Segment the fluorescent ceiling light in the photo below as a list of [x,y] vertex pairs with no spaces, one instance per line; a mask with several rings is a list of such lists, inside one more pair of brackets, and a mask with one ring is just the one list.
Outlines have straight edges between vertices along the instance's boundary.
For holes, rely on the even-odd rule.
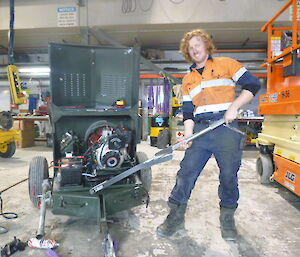
[[35,73],[37,72],[34,72],[30,73],[26,73],[32,76],[36,75],[37,76],[49,76],[49,72],[41,72]]
[[48,67],[31,67],[27,68],[20,68],[19,71],[21,73],[31,73],[43,75],[48,75],[50,72],[50,68]]

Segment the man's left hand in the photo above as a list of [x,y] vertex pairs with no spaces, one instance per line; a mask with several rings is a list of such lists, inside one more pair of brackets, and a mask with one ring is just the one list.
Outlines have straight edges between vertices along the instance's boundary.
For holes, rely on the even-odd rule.
[[225,123],[228,124],[235,120],[237,118],[238,112],[238,111],[232,108],[230,108],[225,112],[224,117]]

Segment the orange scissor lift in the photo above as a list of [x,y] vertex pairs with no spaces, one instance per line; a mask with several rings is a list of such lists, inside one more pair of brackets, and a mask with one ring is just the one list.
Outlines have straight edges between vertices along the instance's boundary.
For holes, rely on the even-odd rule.
[[[300,57],[299,30],[297,18],[300,6],[300,0],[290,0],[283,6],[280,11],[262,27],[261,32],[268,31],[268,59],[266,64],[268,73],[267,93],[260,97],[259,111],[264,117],[264,121],[262,127],[262,132],[258,135],[257,146],[261,154],[257,160],[257,170],[261,183],[266,184],[274,180],[290,190],[300,197]],[[292,23],[291,27],[279,27],[274,25],[274,21],[290,7],[291,9]]]

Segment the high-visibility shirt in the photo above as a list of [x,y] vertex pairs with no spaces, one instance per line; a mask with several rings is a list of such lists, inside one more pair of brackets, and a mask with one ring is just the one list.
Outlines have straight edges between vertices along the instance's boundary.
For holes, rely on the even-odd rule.
[[203,70],[202,74],[198,72],[194,63],[190,68],[190,72],[184,77],[182,85],[183,103],[183,112],[184,120],[193,119],[196,115],[200,115],[206,113],[215,113],[227,110],[231,104],[235,99],[235,85],[240,84],[243,89],[250,91],[254,96],[260,88],[260,83],[257,77],[253,76],[242,64],[235,60],[227,57],[209,57]]

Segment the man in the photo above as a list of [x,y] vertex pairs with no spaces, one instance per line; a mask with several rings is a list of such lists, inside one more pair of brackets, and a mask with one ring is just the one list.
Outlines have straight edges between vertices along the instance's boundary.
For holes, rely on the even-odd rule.
[[[211,57],[215,50],[210,36],[204,30],[194,30],[185,34],[181,42],[180,51],[188,62],[193,63],[188,74],[184,77],[182,85],[185,138],[189,137],[194,133],[208,127],[211,123],[224,117],[226,123],[233,127],[239,128],[236,120],[239,108],[250,101],[260,88],[259,80],[248,71],[238,61],[225,57]],[[187,203],[198,177],[209,159],[213,153],[220,170],[218,194],[220,199],[220,220],[222,237],[226,240],[235,240],[237,236],[234,218],[234,214],[238,204],[239,192],[237,174],[240,167],[242,154],[242,136],[235,131],[225,126],[220,126],[206,134],[183,146],[186,151],[176,178],[176,183],[170,195],[168,203],[170,212],[165,221],[157,229],[157,234],[162,237],[169,237],[184,227],[184,217]],[[235,97],[235,84],[239,84],[243,87],[240,96]]]

